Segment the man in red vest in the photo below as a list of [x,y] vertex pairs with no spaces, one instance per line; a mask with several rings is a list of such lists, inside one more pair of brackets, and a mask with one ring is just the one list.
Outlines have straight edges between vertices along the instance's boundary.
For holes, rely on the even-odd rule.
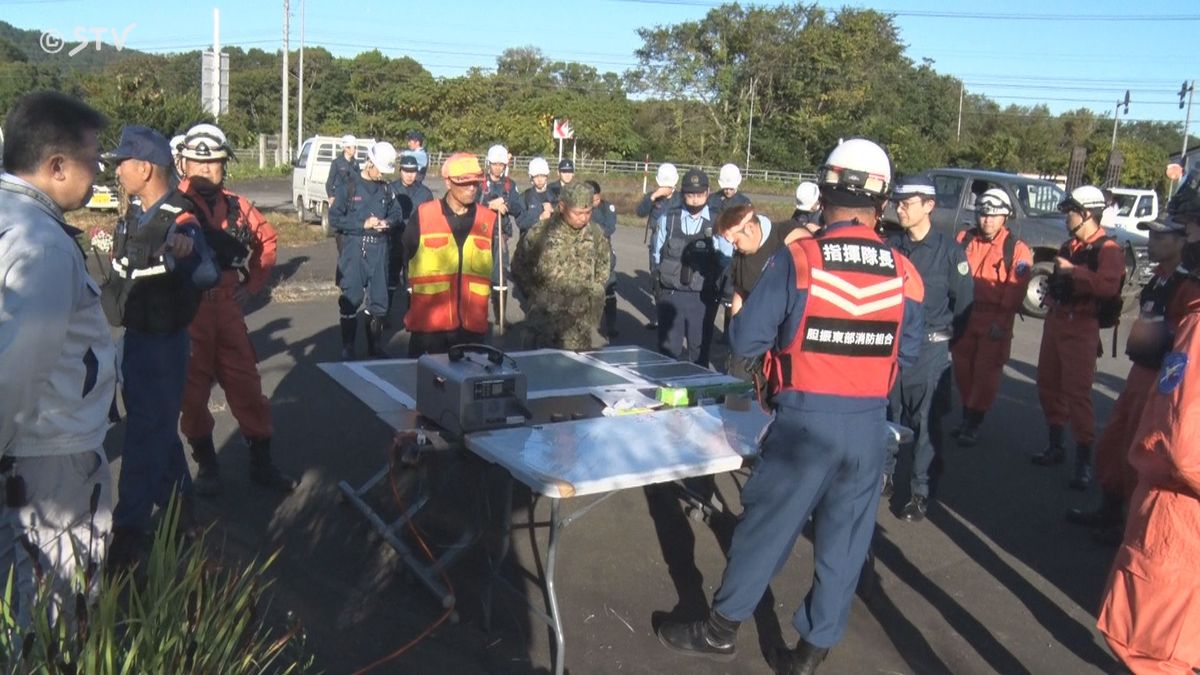
[[708,619],[689,623],[666,621],[657,630],[661,643],[680,653],[728,660],[734,657],[738,624],[751,617],[773,576],[787,560],[810,515],[814,521],[815,576],[809,594],[792,622],[801,636],[796,648],[775,655],[775,671],[812,673],[844,633],[857,581],[869,548],[880,497],[879,483],[885,457],[887,399],[899,366],[915,363],[924,338],[922,281],[910,263],[881,241],[873,230],[891,186],[891,163],[885,152],[873,142],[855,138],[838,144],[819,171],[821,202],[827,227],[822,237],[795,240],[773,257],[731,325],[731,347],[737,356],[762,359],[775,418],[762,441],[760,459],[742,493],[743,512],[734,532],[727,566]]
[[418,207],[403,233],[403,247],[408,257],[411,298],[404,322],[410,334],[408,357],[415,358],[426,353],[445,353],[453,345],[483,341],[486,334],[493,265],[492,238],[498,215],[485,204],[476,204],[476,195],[484,175],[477,159],[468,153],[455,153],[448,157],[441,169],[447,192],[442,199],[426,202]]

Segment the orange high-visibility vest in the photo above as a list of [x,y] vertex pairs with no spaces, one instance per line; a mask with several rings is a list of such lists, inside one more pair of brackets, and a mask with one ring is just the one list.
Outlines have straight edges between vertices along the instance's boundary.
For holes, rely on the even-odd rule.
[[459,247],[444,213],[442,200],[433,200],[419,206],[417,222],[420,228],[418,249],[409,263],[409,280],[412,288],[410,306],[405,317],[406,328],[411,332],[440,332],[461,329],[477,333],[486,333],[493,261],[491,242],[496,216],[486,208],[476,207],[473,225],[463,245]]

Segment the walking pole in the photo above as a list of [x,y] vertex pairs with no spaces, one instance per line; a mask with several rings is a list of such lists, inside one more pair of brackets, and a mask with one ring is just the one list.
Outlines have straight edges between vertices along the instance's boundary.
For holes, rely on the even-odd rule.
[[494,228],[497,245],[497,259],[494,264],[499,265],[498,284],[498,291],[499,295],[497,313],[497,334],[502,337],[505,335],[506,317],[506,280],[504,260],[504,237],[501,230],[502,218],[501,214],[497,211],[496,224]]

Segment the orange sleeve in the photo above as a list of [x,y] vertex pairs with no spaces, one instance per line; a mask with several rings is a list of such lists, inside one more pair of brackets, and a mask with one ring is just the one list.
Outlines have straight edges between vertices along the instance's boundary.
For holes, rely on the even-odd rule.
[[251,246],[252,250],[251,259],[249,263],[249,278],[246,289],[252,293],[258,293],[266,284],[271,269],[275,265],[277,258],[277,234],[273,227],[258,209],[253,206],[248,200],[242,199],[243,212],[247,214],[247,220],[252,236]]
[[[1002,306],[1005,310],[1016,312],[1022,305],[1028,282],[1031,276],[1033,261],[1032,252],[1024,242],[1018,240],[1015,244],[1012,265],[1008,272],[1003,295]],[[1014,236],[1010,232],[1007,236]]]
[[1097,269],[1094,273],[1087,265],[1077,265],[1073,276],[1075,289],[1078,294],[1089,295],[1098,298],[1110,298],[1119,295],[1121,284],[1121,278],[1125,270],[1125,258],[1123,248],[1114,241],[1109,240],[1102,245],[1098,253],[1098,260]]

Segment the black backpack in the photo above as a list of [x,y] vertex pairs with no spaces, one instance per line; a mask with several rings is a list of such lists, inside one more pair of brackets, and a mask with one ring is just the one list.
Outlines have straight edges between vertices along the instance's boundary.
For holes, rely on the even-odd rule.
[[[1111,297],[1097,298],[1097,317],[1100,328],[1114,328],[1118,326],[1123,309],[1123,292],[1127,279],[1123,270],[1120,281],[1117,294]],[[1106,242],[1115,240],[1112,236],[1105,235],[1089,244],[1085,249],[1087,255],[1086,262],[1087,267],[1093,272],[1097,272],[1099,265],[1099,253]],[[1060,248],[1060,255],[1067,258],[1068,242]]]

